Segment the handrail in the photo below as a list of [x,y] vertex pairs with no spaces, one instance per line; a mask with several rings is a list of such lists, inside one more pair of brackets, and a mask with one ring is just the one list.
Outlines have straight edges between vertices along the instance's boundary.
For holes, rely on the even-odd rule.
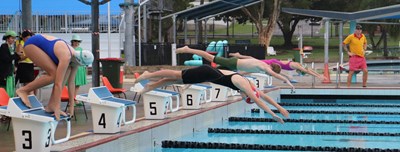
[[339,61],[336,66],[336,88],[339,88],[340,86],[340,80],[341,82],[340,77],[340,70]]
[[[312,75],[312,88],[315,88],[315,77],[316,76]],[[315,70],[314,61],[313,63],[312,61],[311,67],[314,72]]]

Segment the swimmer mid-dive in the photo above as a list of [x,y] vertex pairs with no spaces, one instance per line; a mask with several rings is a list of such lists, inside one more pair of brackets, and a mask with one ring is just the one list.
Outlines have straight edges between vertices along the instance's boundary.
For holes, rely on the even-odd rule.
[[278,74],[279,73],[281,68],[278,64],[274,64],[268,65],[264,63],[257,59],[252,58],[244,59],[235,58],[235,57],[231,58],[217,57],[208,53],[204,51],[190,48],[187,46],[179,48],[176,51],[177,54],[182,53],[188,53],[195,54],[201,56],[208,61],[213,62],[220,65],[219,69],[220,68],[227,69],[234,71],[239,70],[237,71],[242,71],[246,72],[255,73],[265,72],[265,73],[270,75],[287,83],[293,89],[295,88],[294,87],[290,81],[286,78]]
[[151,79],[157,81],[148,83],[139,93],[142,94],[157,88],[173,84],[192,84],[206,82],[210,82],[228,87],[234,90],[240,90],[243,98],[249,98],[252,100],[246,102],[250,102],[252,101],[265,111],[269,113],[275,120],[281,123],[284,123],[283,119],[274,113],[259,97],[263,98],[265,100],[272,105],[275,106],[284,117],[288,118],[289,114],[287,110],[282,107],[276,102],[271,98],[260,91],[255,89],[255,85],[250,81],[238,73],[226,70],[219,70],[212,67],[208,65],[204,65],[197,67],[180,71],[174,70],[169,70],[165,69],[151,73],[146,71],[134,81],[137,83],[143,80]]
[[[266,60],[259,60],[269,65],[275,64],[279,64],[283,70],[292,71],[292,70],[296,70],[307,73],[314,76],[318,78],[322,81],[325,79],[326,79],[324,75],[320,74],[313,70],[308,68],[303,67],[300,63],[291,61],[283,61],[276,59],[270,59]],[[256,59],[250,56],[242,55],[239,53],[230,53],[229,55],[237,58],[244,59]]]

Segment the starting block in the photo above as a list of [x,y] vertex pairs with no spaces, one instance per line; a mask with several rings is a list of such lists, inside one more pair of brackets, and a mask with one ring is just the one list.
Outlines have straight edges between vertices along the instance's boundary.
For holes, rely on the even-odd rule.
[[[134,123],[136,119],[136,109],[135,104],[137,102],[124,99],[117,98],[113,96],[109,90],[104,86],[100,87],[90,88],[86,102],[90,103],[92,108],[92,113],[93,127],[94,133],[115,133],[120,131],[121,123],[125,125]],[[132,116],[132,120],[128,121],[125,120],[125,109],[130,106],[133,108]]]
[[[179,110],[179,104],[180,100],[179,93],[172,91],[160,89],[155,89],[153,90],[148,92],[144,94],[143,95],[144,108],[145,118],[148,119],[163,119],[167,116],[164,115],[168,112],[168,109],[170,112],[174,112]],[[129,90],[137,92],[144,88],[144,87],[150,81],[146,80],[143,80],[138,83],[133,87]],[[176,98],[176,107],[173,107],[173,97]]]
[[[148,119],[164,119],[168,109],[170,109],[170,112],[174,112],[178,110],[179,108],[180,107],[174,108],[176,109],[172,108],[172,96],[179,96],[179,93],[173,94],[157,91],[151,91],[144,94],[143,95],[144,108],[145,118]],[[179,106],[179,104],[176,105]]]
[[[191,86],[186,89],[182,92],[182,105],[184,109],[199,109],[201,104],[204,103],[211,102],[212,98],[212,93],[211,89],[212,87],[207,85],[201,84],[192,84]],[[209,92],[208,94],[206,93]]]
[[267,86],[265,85],[272,86],[272,77],[266,74],[258,73],[251,73],[251,76],[255,79],[253,80],[255,84],[258,89],[262,90]]
[[[62,139],[56,140],[54,136],[58,122],[52,114],[45,111],[42,105],[34,95],[28,96],[28,98],[33,108],[28,108],[22,101],[19,97],[11,98],[9,99],[9,103],[6,109],[6,115],[12,118],[12,122],[14,133],[15,147],[17,152],[31,151],[50,152],[52,144],[56,144],[67,141],[69,140],[71,131],[70,117],[60,116],[60,119],[67,122],[67,130],[66,137]],[[5,108],[2,108],[3,113]]]
[[212,101],[227,101],[228,94],[228,90],[229,88],[224,86],[212,83],[211,82],[212,89],[211,87],[212,93],[211,92],[212,96]]
[[202,95],[201,102],[203,102],[207,103],[212,101],[212,86],[204,84],[199,83],[197,84],[192,84],[196,86],[202,87],[203,91],[204,92],[200,95]]

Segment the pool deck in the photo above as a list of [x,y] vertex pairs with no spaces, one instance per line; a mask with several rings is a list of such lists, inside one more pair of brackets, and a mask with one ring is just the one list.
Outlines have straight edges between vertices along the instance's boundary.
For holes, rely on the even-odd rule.
[[[70,141],[52,146],[52,151],[66,151],[83,150],[88,148],[97,146],[102,143],[109,142],[122,137],[128,134],[132,134],[145,131],[164,124],[198,114],[204,112],[209,109],[213,109],[224,106],[230,103],[238,102],[241,99],[237,97],[231,97],[229,102],[213,102],[205,104],[200,110],[180,110],[174,113],[168,115],[167,119],[161,120],[144,120],[143,101],[141,101],[136,105],[137,109],[137,115],[138,121],[133,124],[123,128],[121,133],[113,134],[94,134],[92,131],[92,126],[91,109],[89,105],[86,106],[89,118],[87,121],[84,117],[83,109],[79,107],[76,108],[76,114],[77,120],[71,119],[72,131]],[[331,83],[322,83],[317,79],[313,86],[311,82],[314,79],[310,76],[294,76],[294,79],[299,82],[294,84],[297,90],[293,93],[297,95],[304,94],[321,94],[332,95],[332,93],[355,95],[377,95],[382,96],[389,95],[400,95],[400,83],[399,74],[387,72],[382,74],[376,73],[370,73],[368,80],[367,87],[363,88],[360,82],[353,84],[349,87],[346,87],[347,74],[343,72],[340,76],[340,83],[336,83],[336,73],[330,73]],[[7,127],[7,123],[2,122],[0,125],[0,135],[4,139],[9,139],[0,143],[1,151],[12,151],[15,149],[14,144],[12,126],[11,126],[10,131],[6,131]],[[291,94],[289,87],[285,83],[279,82],[274,79],[273,85],[281,88],[282,94]],[[41,101],[46,105],[49,97],[45,94],[50,94],[51,88],[42,89]],[[124,86],[128,91],[133,85],[133,79],[125,79]],[[90,84],[80,88],[79,93],[87,93],[87,91],[91,86]],[[127,91],[127,99],[132,99],[134,95],[134,92]],[[64,132],[65,128],[60,127],[56,132]],[[317,64],[316,69],[322,69],[323,64]],[[358,74],[357,80],[361,81],[362,74]],[[62,107],[65,107],[65,103],[62,103]],[[56,133],[56,138],[60,133]]]

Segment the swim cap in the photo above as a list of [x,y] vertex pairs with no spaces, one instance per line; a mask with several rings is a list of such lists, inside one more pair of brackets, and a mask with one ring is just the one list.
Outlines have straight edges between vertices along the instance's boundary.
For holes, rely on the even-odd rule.
[[[251,98],[247,96],[245,100],[245,102],[249,104],[253,104],[254,102]],[[257,90],[252,86],[252,90],[255,91],[253,93],[255,94],[258,99],[260,96]]]
[[90,51],[86,50],[81,50],[83,51],[75,51],[74,56],[75,61],[72,61],[77,63],[78,63],[78,64],[87,66],[88,65],[92,64],[93,60],[94,60],[94,56],[93,55]]

